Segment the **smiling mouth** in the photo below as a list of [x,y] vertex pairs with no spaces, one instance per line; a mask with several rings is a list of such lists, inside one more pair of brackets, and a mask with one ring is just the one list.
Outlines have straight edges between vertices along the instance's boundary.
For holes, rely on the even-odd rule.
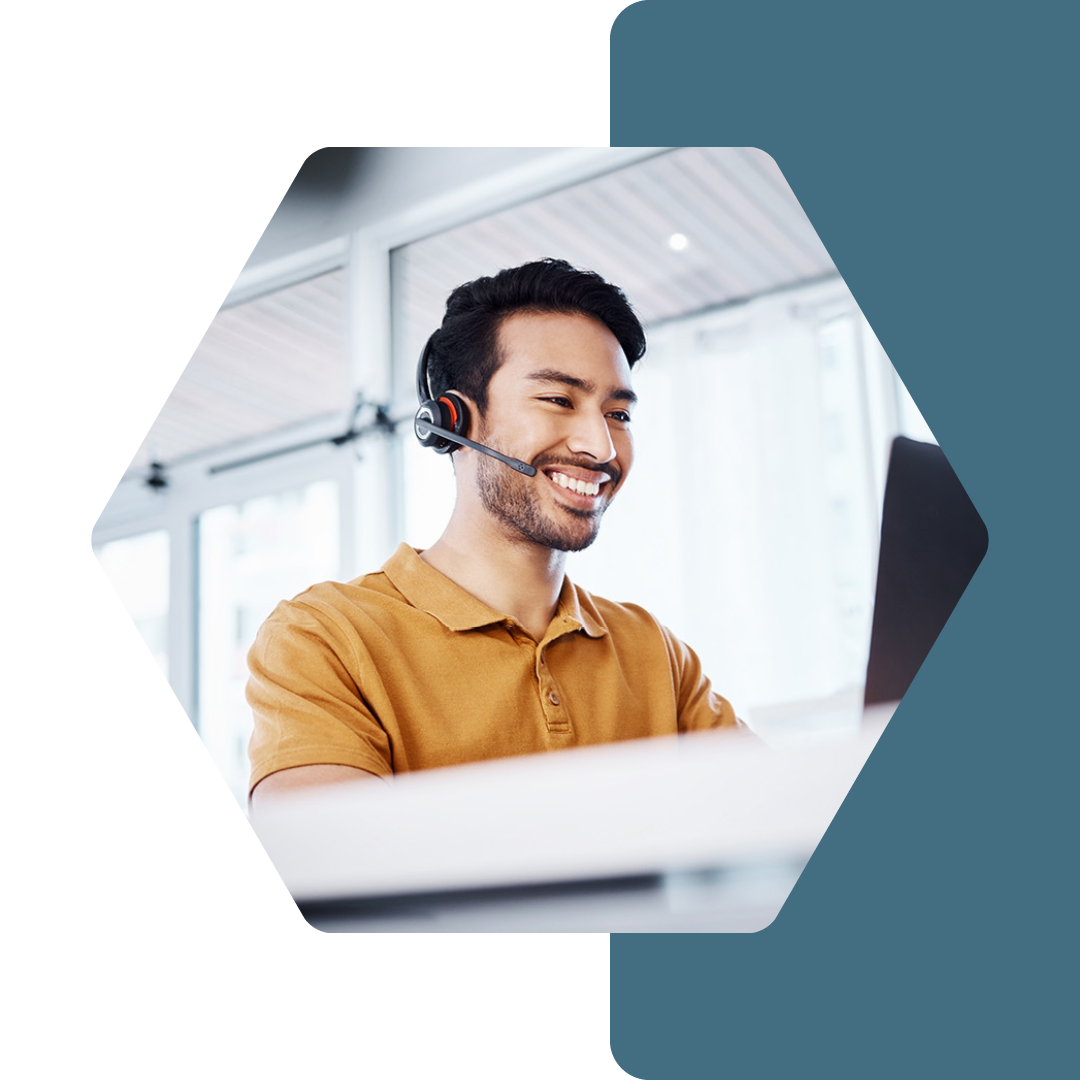
[[596,479],[587,479],[571,476],[566,473],[556,470],[544,473],[554,485],[579,496],[591,499],[598,497],[604,485],[609,481],[609,477],[603,476]]

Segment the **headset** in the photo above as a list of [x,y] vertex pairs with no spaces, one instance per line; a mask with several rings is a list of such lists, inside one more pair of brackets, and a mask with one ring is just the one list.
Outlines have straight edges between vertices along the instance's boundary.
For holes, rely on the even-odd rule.
[[434,333],[423,347],[417,368],[416,385],[419,406],[414,421],[414,431],[422,446],[429,447],[441,454],[451,453],[459,446],[466,446],[490,456],[527,476],[535,476],[538,470],[524,461],[504,455],[493,449],[471,440],[463,435],[470,427],[469,411],[465,403],[457,394],[447,393],[436,399],[432,398],[427,369]]

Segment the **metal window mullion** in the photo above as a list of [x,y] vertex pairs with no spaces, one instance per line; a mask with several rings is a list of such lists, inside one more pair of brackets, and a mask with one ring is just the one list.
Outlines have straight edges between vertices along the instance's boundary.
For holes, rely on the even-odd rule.
[[[348,285],[348,334],[349,366],[353,395],[362,394],[366,401],[388,405],[392,400],[390,249],[386,240],[370,230],[358,230],[351,239]],[[348,513],[349,521],[342,526],[343,564],[355,573],[375,569],[388,556],[399,533],[398,524],[402,514],[401,477],[392,443],[400,439],[400,433],[392,439],[374,438],[365,441],[359,449],[359,460],[351,470]]]
[[166,526],[169,538],[169,594],[168,629],[169,683],[181,706],[198,730],[196,642],[197,624],[197,575],[194,563],[197,554],[196,541],[197,515],[188,496],[175,500],[166,512]]

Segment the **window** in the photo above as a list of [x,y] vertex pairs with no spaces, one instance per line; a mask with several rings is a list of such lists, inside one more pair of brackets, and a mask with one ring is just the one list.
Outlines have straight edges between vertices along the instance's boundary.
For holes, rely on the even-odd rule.
[[[355,456],[324,441],[342,430],[351,405],[346,328],[346,271],[337,269],[223,310],[215,318],[97,525],[100,534],[111,538],[98,546],[98,557],[237,798],[246,803],[246,745],[252,722],[244,697],[247,652],[261,623],[277,602],[320,580],[343,575],[341,493],[349,484]],[[166,486],[153,490],[145,483],[152,462],[160,462]],[[111,539],[116,533],[137,532],[140,520],[156,527],[129,539]],[[280,453],[299,443],[311,444],[301,453]]]
[[198,531],[198,726],[202,739],[239,801],[246,802],[248,772],[247,745],[253,721],[243,693],[247,679],[246,656],[258,629],[279,601],[293,596],[314,583],[337,576],[339,569],[337,484],[327,479],[293,490],[207,510],[200,515]]
[[595,547],[568,559],[569,574],[580,584],[614,600],[632,600],[648,608],[696,650],[718,689],[752,720],[755,710],[825,699],[855,691],[865,676],[877,541],[877,512],[855,333],[857,309],[835,315],[838,290],[815,287],[761,299],[733,311],[690,316],[657,327],[634,383],[640,398],[634,421],[637,454],[634,474],[608,514]]

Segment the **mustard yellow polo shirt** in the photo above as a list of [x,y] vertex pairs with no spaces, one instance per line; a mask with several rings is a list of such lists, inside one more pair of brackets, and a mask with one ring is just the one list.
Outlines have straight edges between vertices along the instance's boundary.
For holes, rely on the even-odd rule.
[[539,644],[513,619],[490,608],[420,559],[417,552],[403,543],[379,572],[345,583],[323,583],[278,606],[263,625],[249,654],[248,701],[254,711],[250,788],[272,772],[310,764],[343,764],[379,775],[737,724],[731,704],[711,690],[696,655],[639,606],[611,603],[564,581],[553,620]]

